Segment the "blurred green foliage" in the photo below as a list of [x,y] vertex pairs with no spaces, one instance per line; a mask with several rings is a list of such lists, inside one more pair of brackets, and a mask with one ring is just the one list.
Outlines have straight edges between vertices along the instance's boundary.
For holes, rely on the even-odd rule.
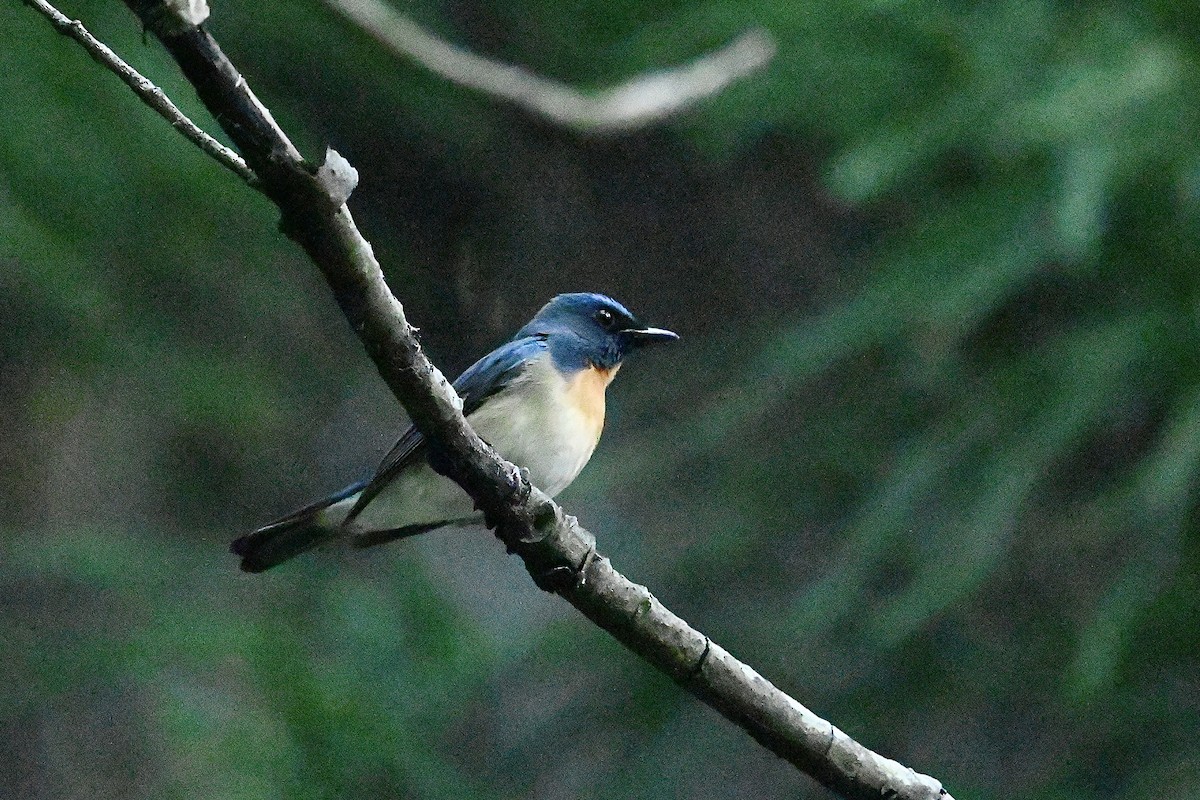
[[[352,205],[437,360],[451,372],[508,335],[553,291],[598,288],[685,334],[685,344],[630,365],[612,390],[609,431],[592,465],[564,498],[621,567],[674,609],[864,743],[945,781],[957,798],[1147,798],[1200,793],[1200,552],[1195,495],[1200,442],[1196,253],[1200,251],[1200,13],[1185,3],[868,1],[520,2],[418,3],[404,10],[456,42],[588,88],[688,59],[760,24],[779,40],[770,69],[658,129],[613,140],[555,131],[395,60],[317,3],[216,7],[211,29],[284,125],[310,153],[331,142],[364,176]],[[480,532],[444,532],[367,556],[325,554],[257,579],[238,575],[223,548],[232,535],[369,470],[403,422],[308,263],[276,231],[271,207],[198,153],[30,10],[14,3],[0,10],[0,99],[0,312],[2,597],[0,793],[18,797],[724,797],[822,793],[544,594]],[[216,131],[159,47],[145,42],[121,3],[79,2],[66,9],[155,80],[205,127]]]

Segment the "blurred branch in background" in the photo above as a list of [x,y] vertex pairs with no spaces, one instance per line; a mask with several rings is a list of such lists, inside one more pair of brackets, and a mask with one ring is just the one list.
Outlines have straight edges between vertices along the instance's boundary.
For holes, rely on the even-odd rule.
[[324,274],[345,315],[383,377],[441,459],[441,467],[470,493],[510,550],[521,557],[540,587],[559,593],[600,626],[779,755],[846,797],[949,798],[939,782],[868,750],[800,704],[661,605],[647,589],[624,578],[595,549],[594,538],[479,439],[461,414],[461,402],[437,369],[426,359],[398,300],[392,295],[368,242],[362,237],[344,203],[358,176],[342,158],[330,155],[315,174],[208,32],[176,16],[165,3],[126,1],[165,45],[212,114],[244,152],[261,180],[261,190],[279,206],[284,232],[303,247]]
[[775,55],[776,45],[770,34],[762,29],[749,30],[722,49],[702,56],[690,64],[640,75],[620,85],[588,94],[564,83],[541,76],[526,69],[491,59],[444,41],[379,0],[323,0],[329,6],[351,20],[398,55],[405,56],[446,79],[515,104],[557,124],[590,132],[611,133],[631,130],[662,121],[704,99],[717,94],[733,82],[766,66]]
[[[254,173],[239,155],[209,135],[187,117],[162,90],[122,59],[106,45],[91,35],[80,20],[72,20],[44,0],[25,0],[25,2],[47,17],[59,32],[77,41],[98,62],[120,77],[142,101],[170,123],[179,132],[204,152],[251,185],[255,185]],[[194,23],[202,21],[203,16]]]

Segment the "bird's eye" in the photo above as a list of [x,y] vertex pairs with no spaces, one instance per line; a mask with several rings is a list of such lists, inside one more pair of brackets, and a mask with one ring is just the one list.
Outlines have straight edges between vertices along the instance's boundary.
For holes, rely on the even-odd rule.
[[614,316],[608,309],[598,309],[594,315],[594,319],[602,326],[606,328],[612,325],[614,321]]

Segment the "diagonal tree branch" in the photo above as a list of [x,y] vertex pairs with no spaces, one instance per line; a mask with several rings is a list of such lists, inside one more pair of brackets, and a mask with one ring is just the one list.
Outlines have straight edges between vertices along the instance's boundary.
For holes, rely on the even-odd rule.
[[511,552],[520,556],[539,587],[562,595],[590,619],[770,749],[843,796],[858,799],[886,797],[919,800],[949,797],[939,782],[871,751],[816,715],[664,607],[645,588],[626,579],[595,548],[595,538],[531,484],[515,466],[500,459],[467,425],[454,389],[424,355],[401,306],[387,286],[368,242],[362,237],[344,203],[357,177],[352,168],[331,151],[320,167],[307,164],[206,30],[175,17],[164,2],[125,0],[168,49],[211,112],[242,151],[260,181],[259,188],[279,206],[284,231],[304,248],[325,276],[338,303],[380,373],[430,443],[432,461],[470,494]]
[[733,82],[766,66],[775,55],[775,42],[765,30],[754,29],[742,34],[733,42],[686,65],[640,75],[618,86],[592,93],[583,92],[567,84],[535,74],[524,68],[485,57],[440,39],[381,0],[323,0],[329,6],[351,20],[393,52],[412,59],[430,71],[456,83],[508,101],[558,124],[592,132],[607,133],[631,130],[663,120],[719,92]]

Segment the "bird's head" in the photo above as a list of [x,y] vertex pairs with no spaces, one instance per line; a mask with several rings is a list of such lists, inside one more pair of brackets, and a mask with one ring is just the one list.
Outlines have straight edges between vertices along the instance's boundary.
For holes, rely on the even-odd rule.
[[646,326],[621,304],[609,297],[594,293],[571,293],[556,296],[519,332],[517,336],[542,336],[547,339],[551,356],[560,368],[571,371],[592,366],[606,370],[616,367],[630,353],[650,344],[678,340],[678,335],[668,330]]

